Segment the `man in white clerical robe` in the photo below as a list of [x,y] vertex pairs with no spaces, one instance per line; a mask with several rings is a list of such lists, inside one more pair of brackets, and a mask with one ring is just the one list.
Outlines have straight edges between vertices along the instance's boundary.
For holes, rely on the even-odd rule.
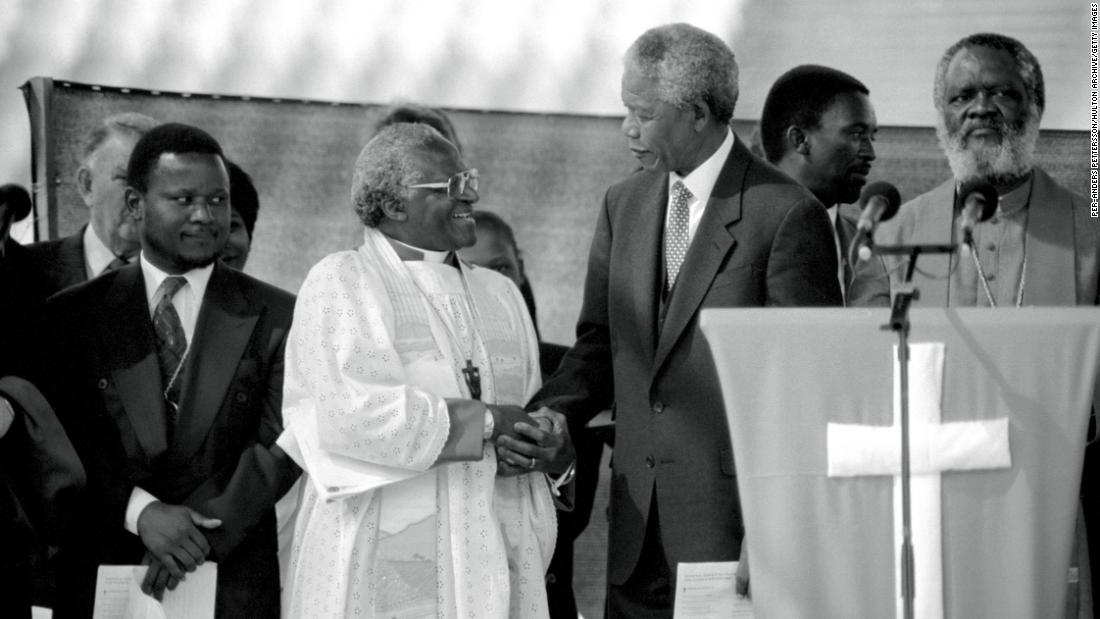
[[[284,613],[291,617],[545,617],[547,612],[543,575],[553,552],[555,525],[554,478],[569,471],[572,451],[563,419],[554,416],[530,417],[520,407],[539,387],[538,349],[534,329],[518,289],[502,275],[458,262],[453,251],[476,241],[471,204],[477,200],[477,171],[467,169],[453,146],[425,124],[388,126],[365,146],[356,164],[352,191],[355,209],[365,225],[363,246],[328,256],[313,267],[301,289],[288,343],[283,412],[286,430],[280,442],[303,468],[304,480],[283,596]],[[530,442],[529,457],[510,453],[499,465],[494,440],[504,435]]]

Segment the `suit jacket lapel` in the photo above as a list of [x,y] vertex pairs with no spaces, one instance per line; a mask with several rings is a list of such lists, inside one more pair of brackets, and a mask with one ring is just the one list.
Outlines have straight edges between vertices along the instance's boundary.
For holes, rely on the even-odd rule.
[[85,263],[83,238],[87,224],[78,234],[63,238],[58,247],[57,260],[50,268],[52,279],[60,284],[61,288],[64,288],[87,281],[87,267]]
[[1058,199],[1057,187],[1046,173],[1036,168],[1034,172],[1033,183],[1027,214],[1025,275],[1026,279],[1023,301],[1026,305],[1047,305],[1070,306],[1078,304],[1076,281],[1074,214],[1069,200]]
[[629,207],[634,224],[627,234],[632,246],[631,263],[627,268],[630,279],[630,289],[636,292],[630,297],[635,305],[626,315],[639,317],[637,331],[642,343],[642,353],[648,357],[653,355],[658,335],[657,320],[662,285],[664,280],[663,243],[662,238],[668,198],[668,174],[653,174],[651,182],[641,185]]
[[180,414],[175,440],[177,447],[185,455],[193,454],[202,444],[222,406],[243,353],[258,319],[258,313],[252,311],[233,278],[235,274],[219,262],[215,266],[202,302],[189,354],[188,366],[181,391]]
[[120,269],[105,300],[108,309],[101,332],[103,348],[122,406],[139,443],[149,457],[155,457],[167,449],[164,403],[159,366],[155,351],[154,339],[140,266],[136,264]]
[[[915,227],[916,235],[908,242],[916,244],[930,243],[937,244],[945,244],[954,242],[955,212],[954,206],[955,194],[955,180],[948,180],[928,193],[917,214],[920,223]],[[955,290],[953,272],[951,267],[952,261],[959,258],[957,254],[921,254],[918,259],[917,269],[914,273],[913,283],[920,292],[919,306],[927,307],[946,307],[950,298],[958,298],[959,292]]]
[[733,249],[736,242],[728,227],[740,220],[743,180],[751,160],[751,154],[736,140],[717,180],[687,253],[669,303],[664,324],[660,332],[653,366],[655,376],[697,311],[724,259]]

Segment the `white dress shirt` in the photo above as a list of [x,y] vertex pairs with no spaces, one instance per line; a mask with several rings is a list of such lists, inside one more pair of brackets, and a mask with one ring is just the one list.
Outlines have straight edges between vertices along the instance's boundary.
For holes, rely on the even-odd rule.
[[83,236],[84,255],[87,279],[91,279],[101,274],[117,257],[96,234],[90,222],[85,228]]
[[847,282],[845,281],[844,258],[844,253],[848,251],[848,247],[841,247],[841,243],[837,226],[837,219],[839,216],[839,205],[835,205],[825,208],[830,221],[834,243],[836,248],[837,266],[837,275],[842,295],[846,307],[847,303]]
[[667,201],[665,224],[666,228],[670,225],[670,219],[672,212],[672,187],[677,180],[681,181],[691,193],[692,197],[689,204],[688,241],[689,247],[697,229],[710,196],[723,167],[732,149],[735,139],[731,129],[727,129],[726,137],[716,152],[687,175],[682,177],[674,172],[669,172],[669,193]]

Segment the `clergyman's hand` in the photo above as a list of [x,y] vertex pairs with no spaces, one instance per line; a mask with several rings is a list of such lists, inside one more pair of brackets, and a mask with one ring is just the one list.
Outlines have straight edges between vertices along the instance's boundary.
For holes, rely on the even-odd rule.
[[221,520],[209,518],[184,506],[166,504],[155,500],[144,508],[138,518],[137,527],[138,533],[151,558],[150,568],[141,587],[144,592],[160,599],[164,589],[173,579],[177,582],[183,579],[184,573],[194,571],[205,559],[210,550],[209,543],[201,529],[212,529],[221,525]]

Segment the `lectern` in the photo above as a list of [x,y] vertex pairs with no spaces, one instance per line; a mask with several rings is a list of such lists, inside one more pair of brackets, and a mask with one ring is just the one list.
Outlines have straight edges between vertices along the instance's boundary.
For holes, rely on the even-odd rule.
[[[912,309],[911,366],[913,509],[917,617],[1057,617],[1063,613],[1087,422],[1100,349],[1100,310],[1093,308],[1028,308],[1020,309]],[[706,309],[700,324],[713,353],[727,411],[750,554],[753,601],[758,617],[890,617],[898,614],[895,489],[900,460],[894,333],[879,329],[889,316],[888,309]]]

